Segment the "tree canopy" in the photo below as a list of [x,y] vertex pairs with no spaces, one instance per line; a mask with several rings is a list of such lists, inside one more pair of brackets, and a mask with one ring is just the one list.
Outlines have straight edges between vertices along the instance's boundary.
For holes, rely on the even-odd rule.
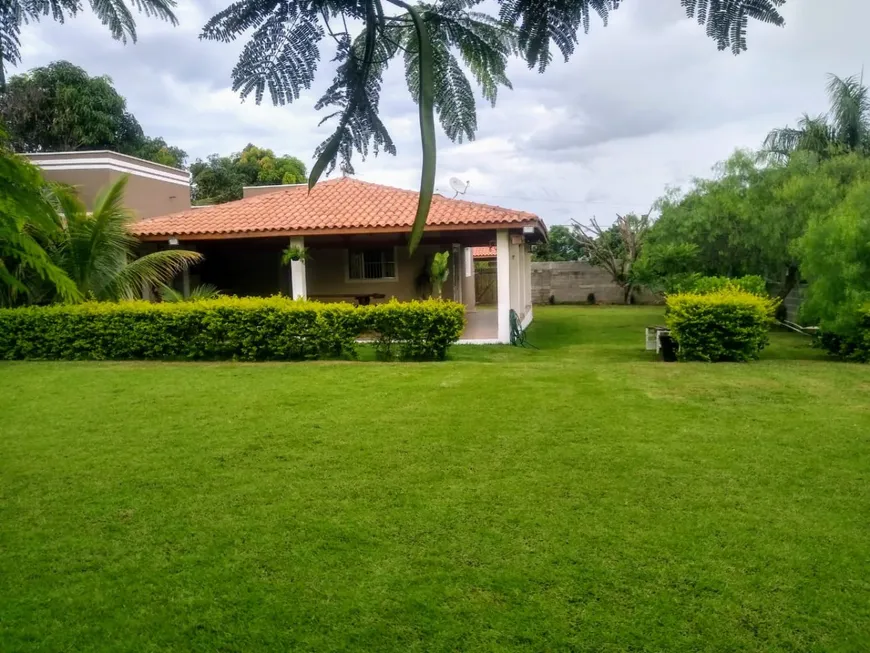
[[[418,106],[423,156],[419,201],[411,243],[412,249],[420,240],[433,194],[436,166],[435,113],[450,140],[474,139],[477,127],[475,103],[469,71],[485,100],[495,103],[499,86],[511,86],[505,74],[508,58],[519,54],[530,67],[544,72],[556,50],[567,60],[574,51],[580,28],[588,32],[592,14],[597,14],[605,24],[611,12],[620,7],[620,0],[500,0],[498,17],[471,10],[480,0],[446,0],[411,5],[403,0],[387,0],[396,9],[389,14],[381,0],[334,0],[311,3],[284,3],[273,0],[237,0],[211,18],[203,28],[201,38],[227,42],[250,35],[232,75],[233,87],[245,97],[253,93],[259,103],[268,89],[273,104],[293,103],[314,81],[320,56],[320,41],[329,36],[336,44],[336,76],[315,107],[327,111],[323,120],[335,123],[335,130],[317,149],[309,186],[337,165],[351,172],[353,151],[362,156],[383,151],[395,154],[395,146],[378,112],[384,71],[397,56],[403,59],[409,93]],[[697,19],[720,49],[731,49],[735,54],[747,49],[746,34],[750,19],[782,26],[784,22],[778,10],[786,0],[679,0],[689,17]],[[351,33],[347,23],[362,25],[358,34]]]
[[306,183],[306,165],[299,159],[290,155],[277,156],[272,149],[261,148],[249,143],[242,151],[228,156],[211,155],[204,161],[199,159],[190,166],[194,200],[198,204],[222,203],[242,198],[244,186]]
[[[50,16],[62,24],[66,18],[74,17],[82,8],[82,0],[4,0],[0,5],[0,92],[6,87],[5,71],[6,63],[16,65],[21,62],[20,51],[20,31],[23,23],[39,21],[42,16]],[[113,38],[126,44],[128,38],[135,43],[137,39],[135,20],[128,6],[121,0],[90,0],[91,8],[104,25],[108,27]],[[176,5],[176,0],[133,0],[133,6],[148,17],[156,17],[176,25],[177,20],[171,9]]]
[[535,261],[579,261],[584,254],[584,250],[570,227],[561,224],[550,227],[548,241],[534,246],[533,251],[533,257]]
[[17,151],[28,152],[108,149],[176,167],[183,166],[188,155],[179,148],[168,145],[163,138],[146,137],[138,120],[127,110],[126,101],[115,89],[110,78],[105,76],[90,77],[85,70],[66,61],[59,61],[11,78],[5,92],[0,95],[0,117],[7,127],[11,146]]

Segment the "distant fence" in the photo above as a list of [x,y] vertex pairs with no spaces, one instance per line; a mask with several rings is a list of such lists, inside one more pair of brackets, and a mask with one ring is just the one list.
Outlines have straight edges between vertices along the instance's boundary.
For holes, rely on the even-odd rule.
[[[531,267],[532,287],[532,302],[538,304],[553,303],[585,303],[594,297],[595,303],[614,304],[623,304],[623,292],[606,271],[584,262],[533,262]],[[482,304],[496,304],[496,271],[494,267],[476,270],[476,302]],[[642,292],[635,294],[635,303],[659,303],[660,299],[650,293]]]

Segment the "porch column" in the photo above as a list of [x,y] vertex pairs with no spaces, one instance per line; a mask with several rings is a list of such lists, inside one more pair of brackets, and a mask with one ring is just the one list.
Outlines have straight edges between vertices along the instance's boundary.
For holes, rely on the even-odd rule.
[[510,324],[509,317],[511,292],[510,281],[510,257],[511,253],[509,230],[498,230],[496,234],[497,262],[497,308],[498,340],[502,343],[508,344],[510,340]]
[[[291,279],[291,290],[293,299],[307,299],[306,260],[297,260],[290,263]],[[290,237],[290,248],[294,247],[302,249],[304,246],[304,237]]]
[[184,298],[189,298],[191,289],[189,268],[185,268],[182,273],[182,290]]
[[473,248],[466,246],[463,250],[462,283],[463,285],[462,298],[466,308],[466,312],[472,312],[476,311],[476,301],[475,272],[473,256]]

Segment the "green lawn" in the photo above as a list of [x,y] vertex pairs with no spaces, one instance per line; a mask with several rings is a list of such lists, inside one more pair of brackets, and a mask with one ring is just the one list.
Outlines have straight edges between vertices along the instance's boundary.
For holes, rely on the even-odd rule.
[[797,335],[776,334],[762,361],[743,365],[662,364],[643,351],[643,325],[662,321],[658,309],[540,307],[529,338],[541,351],[491,347],[455,347],[451,362],[428,364],[332,363],[284,364],[20,363],[0,366],[0,651],[865,651],[870,649],[870,368],[826,361]]

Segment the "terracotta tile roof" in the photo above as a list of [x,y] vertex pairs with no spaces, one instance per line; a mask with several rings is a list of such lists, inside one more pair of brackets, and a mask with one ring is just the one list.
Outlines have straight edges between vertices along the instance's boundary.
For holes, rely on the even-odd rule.
[[494,246],[487,246],[483,247],[472,247],[473,252],[472,253],[474,258],[495,258],[497,255],[497,248]]
[[[291,186],[274,192],[214,206],[200,207],[169,215],[145,219],[134,224],[132,231],[144,239],[166,236],[201,236],[215,238],[237,235],[297,235],[324,233],[408,232],[412,226],[418,197],[416,192],[369,183],[346,177],[319,183],[309,194],[306,186]],[[535,226],[543,233],[547,233],[542,221],[534,214],[460,200],[435,195],[427,222],[428,229],[445,228],[449,229],[478,228],[498,225]]]

